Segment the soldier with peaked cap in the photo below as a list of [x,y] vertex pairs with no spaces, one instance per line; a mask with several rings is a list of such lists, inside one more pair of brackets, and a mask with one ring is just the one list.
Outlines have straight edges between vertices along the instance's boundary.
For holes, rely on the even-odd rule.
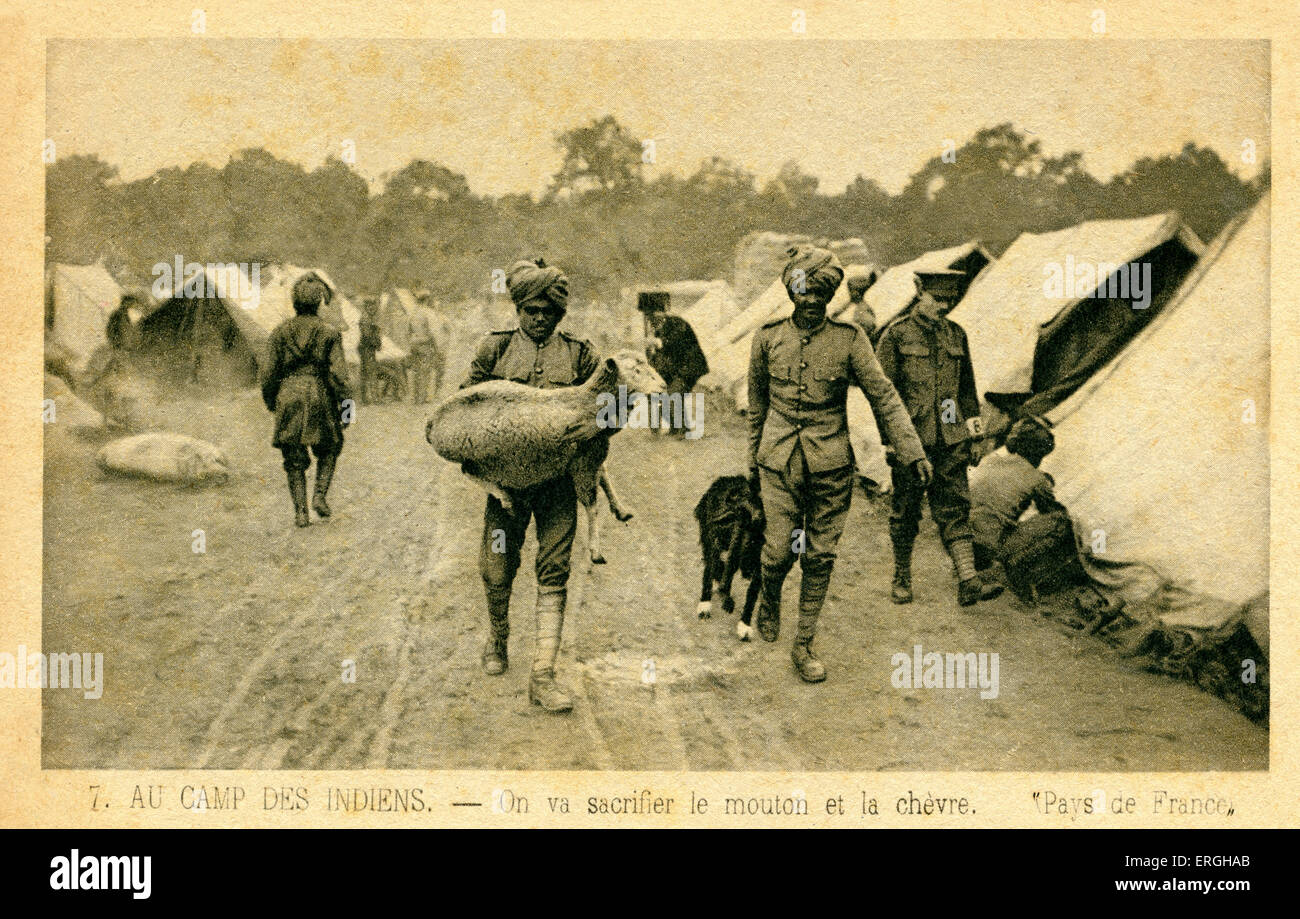
[[899,392],[935,473],[928,484],[914,475],[909,464],[896,455],[892,464],[893,492],[890,532],[896,562],[891,594],[894,603],[912,603],[911,560],[924,500],[928,494],[931,513],[956,570],[958,581],[958,602],[965,607],[981,599],[982,587],[974,562],[967,469],[977,461],[977,441],[981,439],[980,407],[965,331],[946,317],[960,300],[969,281],[961,271],[916,272],[917,299],[909,310],[887,325],[875,349],[882,368]]
[[[570,711],[573,701],[556,684],[555,671],[566,603],[571,551],[576,530],[577,504],[572,478],[567,474],[510,494],[513,507],[508,512],[494,495],[487,497],[479,561],[488,607],[490,633],[481,660],[484,671],[495,676],[507,670],[508,613],[513,581],[520,563],[520,552],[530,519],[536,520],[536,641],[529,687],[530,700],[550,712]],[[596,371],[599,362],[591,344],[556,330],[567,311],[568,280],[562,271],[540,260],[516,262],[507,273],[506,284],[519,316],[518,328],[490,333],[480,342],[463,388],[494,379],[510,380],[543,389],[581,385]]]
[[845,273],[832,252],[814,247],[793,247],[781,279],[794,305],[792,316],[766,324],[754,334],[749,369],[749,460],[752,476],[758,478],[766,520],[765,543],[762,550],[762,593],[756,624],[761,637],[770,643],[779,637],[781,587],[797,556],[802,568],[798,621],[791,657],[798,676],[809,683],[826,679],[826,669],[811,648],[853,492],[854,464],[845,409],[850,384],[862,389],[897,449],[899,459],[919,480],[928,481],[931,469],[902,402],[878,363],[864,331],[856,325],[827,319],[826,309]]

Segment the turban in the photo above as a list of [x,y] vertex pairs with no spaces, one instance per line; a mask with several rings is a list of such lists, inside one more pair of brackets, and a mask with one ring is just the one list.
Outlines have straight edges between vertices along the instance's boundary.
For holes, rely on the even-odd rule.
[[787,250],[788,261],[782,273],[782,282],[792,299],[796,292],[822,293],[829,299],[842,281],[845,273],[836,256],[828,250],[812,246],[795,246]]
[[517,305],[536,299],[544,299],[562,310],[566,308],[569,294],[567,276],[558,268],[546,265],[542,258],[531,261],[519,261],[512,266],[506,275],[506,284],[512,300]]
[[309,272],[296,281],[292,289],[292,300],[295,305],[310,306],[318,306],[329,303],[331,296],[331,292],[323,280],[314,272]]

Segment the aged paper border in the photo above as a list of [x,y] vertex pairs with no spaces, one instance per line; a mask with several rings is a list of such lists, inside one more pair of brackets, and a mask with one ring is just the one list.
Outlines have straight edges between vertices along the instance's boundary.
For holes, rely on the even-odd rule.
[[[1272,638],[1279,650],[1273,661],[1270,770],[1256,773],[665,773],[418,771],[295,772],[283,771],[41,771],[40,761],[41,698],[32,691],[0,692],[0,826],[92,827],[351,826],[839,826],[1248,827],[1300,825],[1296,685],[1300,556],[1290,536],[1297,531],[1297,438],[1288,420],[1296,417],[1298,320],[1292,308],[1300,267],[1288,241],[1297,238],[1295,115],[1300,24],[1293,5],[1255,0],[1217,0],[1200,4],[1144,0],[1031,3],[1010,0],[823,2],[816,0],[626,4],[613,2],[353,3],[277,4],[231,0],[101,3],[51,2],[40,8],[5,0],[0,10],[0,44],[5,182],[0,270],[0,374],[0,479],[8,488],[0,524],[0,557],[4,572],[0,647],[41,646],[42,312],[43,162],[45,42],[48,38],[189,38],[192,10],[205,9],[208,37],[363,38],[491,38],[492,10],[507,10],[508,38],[801,39],[789,29],[793,8],[806,10],[808,39],[1061,38],[1083,41],[1172,38],[1271,38],[1273,195],[1272,224]],[[421,813],[327,814],[322,803],[326,786],[422,786],[427,809]],[[796,788],[807,796],[808,817],[725,817],[713,806],[705,816],[686,813],[691,792],[718,803],[726,794],[788,794]],[[1033,806],[1033,791],[1082,796],[1096,789],[1137,798],[1136,814],[1046,817]],[[677,800],[669,816],[588,817],[585,801],[591,795],[628,795],[643,788]],[[1202,817],[1152,816],[1150,799],[1156,790],[1231,800],[1232,815]],[[239,810],[188,811],[176,802],[185,786],[244,786],[248,796]],[[895,802],[907,795],[969,799],[971,815],[900,816]],[[304,814],[262,810],[263,787],[307,786],[313,804]],[[492,792],[505,787],[531,799],[527,816],[451,806],[452,801],[489,802]],[[127,808],[134,785],[164,785],[168,804],[156,810]],[[573,811],[565,818],[546,813],[546,796],[569,795]],[[859,815],[862,792],[880,801],[880,816]],[[1106,11],[1107,36],[1091,34],[1092,10]],[[102,786],[113,806],[92,808],[91,786]],[[827,800],[843,795],[846,814],[827,814]]]

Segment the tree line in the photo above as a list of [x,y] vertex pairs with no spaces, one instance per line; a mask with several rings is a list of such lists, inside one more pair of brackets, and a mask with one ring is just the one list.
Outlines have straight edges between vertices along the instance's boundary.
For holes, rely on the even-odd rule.
[[153,264],[182,255],[189,261],[287,263],[324,267],[349,292],[378,291],[390,285],[425,287],[442,300],[482,297],[491,291],[492,272],[527,254],[541,254],[567,270],[578,298],[614,298],[623,286],[645,281],[730,277],[737,243],[749,232],[767,230],[831,238],[860,237],[879,265],[897,264],[927,251],[977,238],[998,255],[1023,231],[1046,232],[1091,219],[1126,218],[1175,209],[1205,242],[1260,195],[1270,182],[1267,162],[1253,181],[1243,180],[1214,150],[1188,143],[1177,154],[1140,159],[1104,183],[1087,172],[1080,152],[1048,157],[1038,141],[1005,123],[980,130],[959,147],[938,153],[917,170],[898,194],[890,195],[875,180],[859,175],[840,192],[827,192],[792,159],[766,183],[724,157],[709,157],[688,177],[665,173],[646,179],[642,144],[610,115],[555,135],[562,162],[544,194],[475,195],[466,177],[432,160],[415,159],[384,178],[376,191],[347,163],[333,156],[312,171],[258,148],[240,150],[221,169],[202,162],[159,170],[145,179],[120,181],[117,168],[94,155],[67,156],[46,166],[46,262],[90,263],[98,259],[133,284],[148,284]]

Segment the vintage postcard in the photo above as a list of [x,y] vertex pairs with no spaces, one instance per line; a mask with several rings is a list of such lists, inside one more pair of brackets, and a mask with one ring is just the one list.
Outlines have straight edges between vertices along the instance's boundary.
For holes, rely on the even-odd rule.
[[227,2],[172,9],[65,3],[5,12],[9,251],[4,252],[5,601],[0,627],[0,714],[8,740],[0,815],[7,826],[1262,826],[1295,823],[1293,673],[1294,371],[1290,238],[1295,85],[1293,14],[1259,4],[986,4],[966,23],[938,4],[796,3],[538,4],[316,11]]

